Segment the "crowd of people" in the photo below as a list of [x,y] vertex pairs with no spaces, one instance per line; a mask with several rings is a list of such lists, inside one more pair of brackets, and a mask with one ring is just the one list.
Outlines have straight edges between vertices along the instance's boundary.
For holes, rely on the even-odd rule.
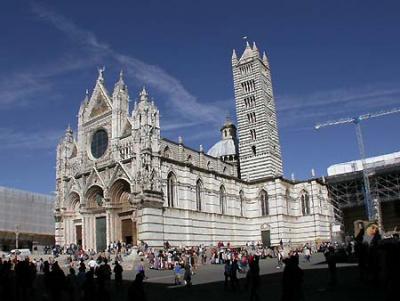
[[398,236],[394,235],[389,239],[382,239],[376,225],[371,223],[354,238],[343,245],[327,242],[312,245],[308,243],[295,247],[281,243],[273,248],[267,248],[258,243],[249,243],[244,246],[236,247],[220,242],[215,246],[175,247],[165,242],[163,248],[157,249],[152,248],[142,241],[134,248],[118,242],[111,243],[105,251],[97,254],[92,251],[84,251],[78,248],[69,248],[74,252],[68,252],[67,261],[60,264],[53,256],[47,259],[21,258],[0,258],[0,295],[6,300],[28,300],[31,296],[41,294],[37,299],[50,300],[110,300],[112,292],[118,292],[123,285],[123,256],[135,251],[136,258],[139,258],[134,268],[135,280],[130,283],[128,293],[124,296],[131,300],[145,300],[145,296],[143,282],[146,278],[146,269],[163,270],[171,270],[174,276],[174,284],[191,287],[193,275],[205,264],[220,264],[224,277],[224,288],[234,291],[241,290],[238,274],[242,274],[245,279],[243,288],[249,291],[250,300],[259,300],[259,290],[261,286],[260,267],[260,260],[267,257],[276,258],[277,262],[276,269],[283,269],[282,280],[282,301],[303,300],[302,286],[304,275],[299,263],[301,259],[305,262],[310,262],[314,252],[324,252],[330,277],[329,286],[336,287],[338,280],[337,262],[341,260],[340,250],[345,250],[346,256],[358,258],[360,279],[368,283],[380,284],[384,286],[388,296],[394,295],[399,278],[399,265],[400,243]]

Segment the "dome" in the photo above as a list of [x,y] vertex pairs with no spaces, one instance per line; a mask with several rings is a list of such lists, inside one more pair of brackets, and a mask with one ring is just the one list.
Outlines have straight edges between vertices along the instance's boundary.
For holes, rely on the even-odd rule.
[[236,155],[237,153],[237,149],[235,141],[232,139],[225,139],[218,142],[208,150],[207,154],[211,156],[219,158],[219,157],[232,155]]

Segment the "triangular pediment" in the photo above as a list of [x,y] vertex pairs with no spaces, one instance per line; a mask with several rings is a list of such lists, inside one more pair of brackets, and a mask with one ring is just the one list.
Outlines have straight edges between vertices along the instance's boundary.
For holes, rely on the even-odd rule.
[[103,179],[99,176],[98,172],[96,172],[95,168],[93,168],[90,174],[87,179],[85,184],[86,190],[91,186],[94,185],[96,185],[104,187],[104,183]]
[[94,102],[93,103],[90,111],[89,118],[93,118],[101,115],[109,111],[110,111],[110,109],[107,103],[105,97],[101,94],[103,93],[98,93],[97,98],[90,100]]
[[113,171],[112,175],[108,184],[109,187],[111,187],[114,182],[118,179],[123,178],[130,180],[131,180],[132,177],[131,177],[126,168],[124,168],[122,164],[118,162]]
[[88,104],[88,108],[86,111],[86,120],[92,119],[111,111],[112,107],[112,103],[110,98],[102,82],[98,81],[97,82],[93,92]]
[[124,127],[124,131],[123,129],[122,134],[121,136],[123,137],[127,137],[131,135],[132,129],[131,123],[128,121],[127,121]]

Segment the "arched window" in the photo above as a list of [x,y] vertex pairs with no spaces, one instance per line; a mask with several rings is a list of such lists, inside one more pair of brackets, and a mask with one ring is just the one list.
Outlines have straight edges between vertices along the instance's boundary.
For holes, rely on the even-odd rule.
[[221,214],[225,214],[226,206],[226,195],[224,186],[221,186],[220,189],[220,202]]
[[288,187],[286,190],[285,196],[286,202],[286,211],[289,216],[290,208],[290,191]]
[[163,156],[166,158],[171,158],[171,152],[168,146],[166,146],[163,151]]
[[307,191],[303,190],[301,194],[301,198],[302,214],[305,215],[309,215],[310,213],[310,200],[309,195]]
[[264,216],[270,215],[269,214],[269,209],[268,196],[266,191],[264,190],[262,190],[260,194],[261,211],[261,215]]
[[176,179],[175,175],[171,172],[168,176],[167,181],[167,194],[168,206],[170,207],[174,207],[176,203],[177,198],[176,193]]
[[242,216],[243,218],[244,214],[244,192],[241,190],[239,193],[240,210],[240,216]]
[[196,209],[199,211],[203,210],[202,209],[202,183],[200,179],[199,179],[196,184]]

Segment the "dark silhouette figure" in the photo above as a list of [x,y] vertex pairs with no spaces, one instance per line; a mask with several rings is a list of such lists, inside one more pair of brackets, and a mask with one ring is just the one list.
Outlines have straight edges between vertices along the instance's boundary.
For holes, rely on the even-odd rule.
[[332,286],[335,286],[337,282],[337,275],[336,262],[337,262],[335,254],[335,250],[333,246],[331,246],[328,248],[328,252],[325,253],[325,255],[328,266],[330,277],[330,283],[328,283]]
[[49,275],[50,294],[51,300],[60,300],[66,285],[66,278],[64,273],[60,267],[59,266],[57,261],[52,265],[52,269]]
[[72,301],[78,300],[78,282],[76,274],[75,269],[71,267],[69,270],[69,273],[66,280],[66,287],[68,294],[69,300]]
[[299,260],[298,256],[292,256],[285,261],[286,265],[283,274],[283,282],[282,289],[283,287],[282,301],[297,301],[304,300],[303,291],[302,292],[303,274],[304,276],[303,270],[300,269],[298,265],[299,264]]
[[232,261],[232,263],[230,273],[231,287],[234,292],[237,289],[239,289],[239,281],[237,277],[238,265],[238,264],[236,259]]
[[115,275],[115,278],[116,286],[120,287],[122,284],[122,275],[123,269],[121,265],[120,265],[118,261],[116,261],[115,264],[115,266],[113,270]]
[[138,273],[136,276],[135,280],[132,283],[128,290],[128,299],[129,301],[133,300],[142,301],[146,301],[147,299],[145,294],[144,289],[143,281],[144,277],[143,273]]
[[85,280],[83,284],[83,300],[88,301],[96,300],[96,285],[94,279],[94,269],[91,268],[86,274],[85,276]]
[[186,282],[186,287],[191,287],[192,283],[191,280],[192,272],[190,267],[189,264],[186,264],[185,266],[184,279]]
[[229,279],[231,275],[231,267],[230,260],[226,260],[225,262],[224,269],[224,275],[225,279],[224,284],[224,289],[226,289],[227,288]]
[[246,279],[247,280],[246,287],[250,289],[250,301],[255,300],[259,300],[258,289],[259,291],[260,281],[260,275],[259,260],[258,256],[253,257],[255,258],[250,258],[249,263],[249,271],[247,272]]

